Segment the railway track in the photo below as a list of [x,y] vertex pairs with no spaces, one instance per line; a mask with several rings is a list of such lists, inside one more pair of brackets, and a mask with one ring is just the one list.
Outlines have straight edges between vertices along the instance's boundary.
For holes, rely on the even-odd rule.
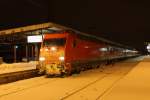
[[[17,90],[17,89],[13,91],[11,91],[7,93],[0,95],[0,98],[4,96],[5,96],[19,92],[30,89],[34,88],[48,84],[49,84],[56,81],[60,79],[61,78],[49,78],[51,79],[50,81],[48,77],[47,79],[49,80],[40,83],[36,82],[39,84],[32,85],[28,87],[20,89]],[[12,73],[8,75],[9,74],[6,74],[2,76],[0,76],[0,78],[4,77],[2,78],[6,77],[5,78],[10,76],[11,74],[11,78],[8,79],[11,79],[13,75],[14,76],[16,77],[19,73],[29,74],[32,73],[32,75],[34,71],[36,72],[36,70],[32,70],[28,71],[27,73],[27,71],[23,71],[16,73]],[[98,81],[102,78],[107,77],[105,76],[109,73],[106,73],[104,76],[98,79],[93,82],[87,84],[87,85],[80,89],[72,93],[65,97],[64,98],[64,99],[76,93],[76,92],[80,92],[78,91],[82,90],[87,87],[93,84]],[[45,76],[42,76],[44,80],[45,80]],[[26,78],[30,78],[28,77],[24,77],[24,79]],[[7,83],[9,82],[13,82],[11,81],[7,81]],[[12,81],[16,81],[18,80],[14,80]],[[22,77],[20,80],[23,79]]]
[[13,82],[19,80],[30,78],[37,76],[38,76],[37,72],[39,72],[35,69],[31,69],[33,70],[28,70],[24,71],[14,72],[2,74],[0,74],[0,84],[8,83]]
[[104,92],[103,90],[103,94],[102,92],[95,100],[100,100],[102,96],[110,90],[117,82],[121,80],[124,76],[121,77],[115,81],[114,81],[112,85],[110,85]]
[[[41,82],[41,83],[36,81],[37,84],[32,85],[28,87],[19,89],[20,90],[17,89],[13,91],[3,94],[0,95],[0,98],[4,96],[12,94],[26,90],[34,88],[48,84],[56,81],[60,79],[50,79],[52,80],[47,80],[43,82]],[[45,80],[45,76],[43,79]],[[39,80],[42,81],[42,79]]]
[[[90,80],[89,79],[83,80],[88,82],[82,82],[85,84],[83,85],[78,85],[80,86],[75,85],[71,85],[75,87],[71,88],[73,87],[68,87],[60,92],[60,94],[57,94],[56,97],[57,98],[59,98],[59,100],[73,100],[69,98],[74,98],[76,96],[80,97],[80,93],[82,93],[88,90],[93,86],[95,86],[100,83],[102,85],[98,88],[100,88],[101,92],[102,93],[98,92],[97,93],[94,100],[99,100],[109,91],[110,91],[113,86],[121,79],[127,74],[132,67],[125,67],[128,65],[122,63],[121,64],[117,65],[116,64],[112,66],[112,65],[108,66],[105,66],[104,70],[102,66],[99,70],[95,69],[97,70],[94,69],[94,73],[98,73],[100,72],[102,74],[94,74],[95,75],[100,75],[96,78],[93,77],[93,74],[92,74],[91,74],[94,79]],[[58,86],[59,88],[60,84],[57,84],[61,82],[63,83],[62,86],[66,86],[66,83],[63,81],[69,81],[73,79],[75,83],[75,80],[78,80],[78,77],[74,76],[72,76],[68,78],[49,78],[45,79],[45,77],[41,76],[44,78],[40,78],[44,80],[40,81],[42,80],[35,78],[32,79],[38,80],[36,83],[31,85],[27,87],[24,87],[20,89],[16,89],[7,93],[0,95],[0,98],[8,95],[13,94],[13,95],[21,93],[25,90],[29,90],[34,91],[36,89],[40,91],[43,91],[39,88],[43,88],[44,86],[46,90],[49,90],[51,88],[47,89],[48,86],[53,88],[52,84],[53,85]],[[104,82],[105,83],[107,82],[103,80],[107,80],[108,79],[112,81],[107,87],[105,87],[102,91],[101,88]],[[81,72],[80,76],[81,78],[85,77],[87,73],[89,76],[89,72],[82,74]],[[115,79],[116,80],[111,80],[110,77],[118,75],[120,76]],[[129,62],[130,66],[135,66],[137,64],[136,62],[132,64],[130,63]],[[120,66],[122,66],[122,64],[125,66],[124,68]],[[93,73],[92,69],[91,71],[90,69],[90,73]],[[123,69],[126,68],[125,73]],[[122,68],[118,70],[115,70],[119,68]],[[57,89],[55,92],[57,91],[57,93],[58,93]],[[50,95],[49,99],[51,97]],[[61,81],[56,81],[59,80]],[[35,81],[31,81],[34,82],[35,82]],[[52,83],[55,82],[57,83]],[[40,93],[39,91],[38,93]],[[29,94],[31,94],[30,92]],[[47,96],[49,96],[48,94]]]
[[73,92],[68,95],[63,97],[63,98],[60,99],[63,100],[64,100],[77,93],[80,91],[81,91],[86,88],[96,83],[96,82],[101,80],[107,76],[107,75],[102,76],[104,77],[98,78],[98,79],[94,81],[89,83],[83,87]]
[[[113,72],[108,72],[110,73],[106,72],[104,76],[99,78],[94,81],[91,82],[86,85],[85,85],[82,87],[72,92],[68,93],[69,94],[65,96],[60,99],[61,100],[69,100],[67,99],[71,100],[68,98],[78,93],[79,95],[79,91],[80,92],[89,87],[97,83],[97,82],[101,82],[100,81],[105,79],[105,78],[109,77],[115,73]],[[102,93],[99,93],[101,94],[97,96],[95,100],[100,100],[102,96],[106,93],[119,81],[123,78],[124,78],[124,76],[128,74],[129,71],[128,71],[124,73],[120,76],[120,77],[113,81],[111,85],[110,84],[107,88],[106,87]]]

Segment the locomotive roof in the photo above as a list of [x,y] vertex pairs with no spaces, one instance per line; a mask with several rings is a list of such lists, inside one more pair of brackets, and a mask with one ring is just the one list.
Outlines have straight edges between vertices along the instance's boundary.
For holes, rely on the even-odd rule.
[[92,40],[92,38],[97,40],[102,41],[108,44],[121,47],[121,48],[134,49],[128,46],[123,45],[119,43],[114,42],[101,37],[98,37],[94,35],[89,34],[82,32],[79,31],[71,28],[67,27],[57,24],[52,23],[54,24],[53,25],[57,26],[57,27],[62,29],[66,31],[70,31],[68,32],[78,34],[80,35],[91,38]]
[[[123,45],[122,44],[111,41],[101,37],[98,37],[94,35],[91,35],[91,34],[86,34],[87,33],[79,32],[79,31],[72,31],[72,30],[67,30],[69,33],[74,33],[82,36],[88,37],[89,39],[95,39],[99,41],[105,42],[104,43],[110,44],[110,45],[118,46],[122,48],[127,48],[127,49],[131,49],[131,47]],[[132,49],[133,49],[133,48]]]
[[130,48],[130,47],[123,45],[119,43],[114,42],[101,37],[97,37],[97,36],[84,33],[79,33],[81,34],[88,37],[96,39],[100,41],[102,41],[108,44],[117,46],[125,48]]

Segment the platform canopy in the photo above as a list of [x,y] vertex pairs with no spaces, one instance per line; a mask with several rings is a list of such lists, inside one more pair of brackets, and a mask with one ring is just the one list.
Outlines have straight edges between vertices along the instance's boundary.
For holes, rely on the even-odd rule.
[[68,31],[73,33],[76,34],[88,37],[102,41],[109,44],[118,46],[123,47],[130,48],[130,47],[122,45],[122,44],[111,41],[108,40],[101,37],[96,37],[98,36],[93,35],[78,31],[78,30],[71,28],[67,27],[57,24],[49,22],[45,23],[44,23],[32,25],[21,27],[14,28],[0,31],[0,35],[1,35],[0,39],[0,43],[2,43],[3,40],[5,43],[5,39],[7,41],[11,40],[14,41],[20,41],[20,39],[23,43],[24,42],[26,41],[22,41],[22,40],[26,40],[25,38],[29,35],[36,35],[45,33],[49,32],[50,33],[60,31]]
[[[18,33],[31,32],[36,30],[47,29],[51,30],[49,29],[54,30],[59,30],[60,28],[60,26],[53,23],[47,22],[49,23],[45,23],[32,25],[21,27],[14,28],[0,31],[0,35],[6,35]],[[62,26],[61,29],[63,29]]]

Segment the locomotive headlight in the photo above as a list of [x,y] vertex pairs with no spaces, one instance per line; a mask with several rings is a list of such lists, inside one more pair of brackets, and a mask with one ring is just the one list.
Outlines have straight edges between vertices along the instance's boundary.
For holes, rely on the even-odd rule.
[[49,51],[47,47],[45,50],[45,51]]
[[64,61],[64,56],[62,56],[60,57],[59,58],[60,61]]
[[58,49],[55,47],[51,47],[51,51],[56,51]]
[[45,57],[40,57],[39,60],[41,61],[45,61]]

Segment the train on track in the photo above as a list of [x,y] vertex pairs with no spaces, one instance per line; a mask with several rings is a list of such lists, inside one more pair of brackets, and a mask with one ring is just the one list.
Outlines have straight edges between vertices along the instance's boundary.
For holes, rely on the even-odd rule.
[[41,46],[39,56],[39,64],[37,68],[38,68],[40,74],[44,73],[45,74],[48,76],[53,75],[70,75],[73,73],[81,73],[79,72],[87,69],[99,67],[102,64],[104,64],[112,62],[116,60],[130,57],[137,56],[139,52],[134,49],[130,49],[127,47],[117,43],[107,40],[103,38],[98,37],[91,35],[83,33],[83,34],[70,31],[62,31],[64,32],[50,33],[45,33],[43,36],[43,41],[41,44]]

